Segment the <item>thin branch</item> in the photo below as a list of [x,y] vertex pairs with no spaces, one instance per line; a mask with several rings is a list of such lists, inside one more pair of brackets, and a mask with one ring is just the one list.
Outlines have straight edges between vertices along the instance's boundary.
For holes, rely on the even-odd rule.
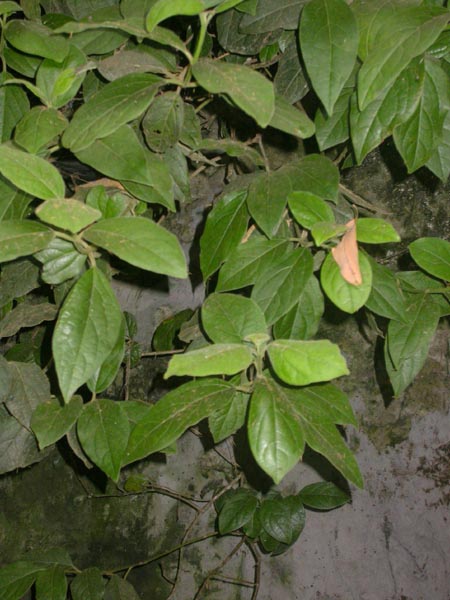
[[358,194],[346,187],[344,184],[340,183],[339,185],[339,189],[343,195],[347,196],[351,200],[357,205],[365,208],[373,212],[378,212],[387,215],[391,213],[375,204],[368,201],[363,198]]
[[252,554],[254,561],[254,568],[255,572],[254,579],[254,589],[252,595],[251,600],[256,600],[259,593],[261,572],[261,566],[260,555],[257,548],[253,542],[249,538],[245,538],[246,544]]
[[220,571],[231,559],[239,550],[245,542],[245,536],[242,536],[241,540],[235,546],[225,557],[206,577],[203,581],[200,587],[194,597],[194,600],[197,600],[204,589],[208,586],[208,582],[212,579],[214,575]]
[[146,357],[154,357],[168,355],[172,355],[185,352],[185,350],[183,349],[175,349],[177,350],[156,351],[149,352],[145,352],[141,354],[141,358]]

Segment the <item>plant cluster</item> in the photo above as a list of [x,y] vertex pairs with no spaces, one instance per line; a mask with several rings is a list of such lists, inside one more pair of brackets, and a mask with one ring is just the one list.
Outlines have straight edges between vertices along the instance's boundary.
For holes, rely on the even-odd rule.
[[[5,341],[0,359],[0,472],[12,471],[42,459],[63,436],[75,454],[119,484],[123,467],[157,452],[167,451],[186,430],[206,418],[215,444],[246,428],[251,452],[258,465],[278,484],[302,457],[306,445],[323,456],[351,483],[363,486],[362,474],[338,427],[357,423],[348,399],[332,381],[350,372],[337,344],[317,337],[327,301],[345,313],[365,311],[384,339],[385,365],[395,397],[405,390],[423,366],[439,320],[449,314],[450,244],[445,239],[420,238],[407,246],[417,269],[397,272],[370,256],[371,244],[395,244],[401,238],[375,207],[340,182],[340,170],[360,162],[390,135],[409,172],[426,167],[444,182],[450,173],[450,14],[443,1],[375,2],[333,0],[105,0],[95,5],[69,0],[0,1],[1,112],[0,177],[0,335]],[[170,277],[187,278],[189,269],[179,241],[164,225],[163,216],[190,200],[190,177],[225,166],[227,186],[208,215],[200,242],[200,266],[209,294],[195,314],[185,310],[160,324],[153,339],[155,352],[173,352],[165,377],[189,377],[155,403],[101,397],[136,348],[134,319],[121,311],[110,281],[128,265]],[[289,497],[274,491],[263,497],[238,477],[234,486],[215,496],[219,534],[239,531],[245,541],[275,555],[287,549],[300,535],[304,522],[304,506],[330,510],[348,501],[348,495],[331,483],[318,482]],[[87,598],[134,598],[130,583],[111,572],[106,580],[97,568],[79,573],[63,550],[42,554],[0,569],[0,599],[17,600],[36,582],[36,598],[66,599],[68,574],[72,600]],[[266,149],[266,134],[276,130],[289,140],[306,140],[304,153],[275,168]],[[85,183],[65,173],[68,160],[90,167],[93,179]]]

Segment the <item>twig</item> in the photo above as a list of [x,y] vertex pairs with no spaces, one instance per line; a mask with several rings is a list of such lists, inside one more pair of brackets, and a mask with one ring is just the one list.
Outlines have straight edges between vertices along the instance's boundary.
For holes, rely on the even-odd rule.
[[378,212],[387,215],[392,213],[382,208],[377,205],[366,200],[356,193],[345,186],[344,184],[340,183],[339,185],[339,189],[341,193],[351,199],[356,205],[361,206],[373,212]]
[[215,580],[220,581],[227,583],[238,585],[246,587],[254,587],[254,584],[255,585],[253,581],[242,580],[222,575],[216,575],[210,577],[211,580]]
[[200,596],[201,592],[207,587],[208,583],[213,577],[217,573],[224,567],[239,550],[245,542],[245,536],[242,536],[241,540],[236,545],[220,563],[209,573],[203,581],[200,587],[194,597],[194,600],[197,600]]
[[146,357],[153,357],[167,355],[171,355],[175,354],[182,353],[186,350],[182,349],[177,349],[175,350],[158,351],[146,352],[140,354],[141,358]]
[[252,554],[254,561],[254,567],[255,571],[254,580],[254,589],[252,595],[251,600],[256,600],[259,592],[260,582],[260,575],[261,569],[260,556],[256,547],[254,543],[250,539],[246,537],[245,540],[247,546]]

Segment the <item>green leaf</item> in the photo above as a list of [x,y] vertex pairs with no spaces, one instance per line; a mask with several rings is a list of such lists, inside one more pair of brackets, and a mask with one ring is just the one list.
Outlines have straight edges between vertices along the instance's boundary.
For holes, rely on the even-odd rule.
[[424,365],[428,355],[429,347],[425,345],[420,346],[414,353],[403,360],[395,367],[389,355],[387,339],[384,346],[384,355],[387,373],[392,386],[395,397],[399,397],[414,380]]
[[195,149],[203,152],[221,154],[225,153],[234,158],[244,159],[258,166],[264,166],[264,161],[261,155],[258,151],[247,144],[230,138],[218,139],[212,139],[204,138],[197,143]]
[[69,568],[73,568],[74,566],[73,561],[65,548],[55,547],[51,547],[49,548],[39,548],[26,552],[25,559],[34,563],[38,567],[46,568],[50,566],[60,565]]
[[12,77],[5,72],[0,75],[0,143],[10,139],[12,132],[19,121],[27,114],[30,109],[29,102],[26,94],[21,87],[14,85],[3,85]]
[[334,222],[334,215],[332,209],[324,200],[315,194],[305,191],[294,191],[288,197],[289,207],[296,221],[305,228],[309,229],[317,223],[323,221]]
[[126,123],[140,116],[151,103],[162,81],[159,77],[152,74],[142,73],[132,73],[105,85],[76,111],[62,138],[62,143],[75,153],[88,147],[96,140],[109,135]]
[[246,231],[249,217],[245,203],[247,191],[239,191],[224,195],[215,205],[208,215],[204,231],[200,241],[200,263],[202,272],[205,279],[211,276],[228,256],[238,245]]
[[236,490],[230,490],[224,500],[218,516],[218,528],[221,536],[239,529],[249,522],[257,508],[258,502],[256,495],[252,490],[241,488]]
[[288,312],[297,301],[306,283],[312,274],[313,264],[311,253],[306,248],[300,248],[291,252],[277,263],[268,271],[262,272],[261,276],[256,282],[252,292],[252,299],[256,301],[265,314],[267,325],[271,325]]
[[251,400],[247,427],[250,447],[253,455],[260,467],[277,483],[295,466],[303,454],[305,441],[301,426],[298,419],[294,419],[289,405],[286,401],[286,389],[279,386],[271,379],[267,378],[257,380]]
[[334,378],[349,374],[345,359],[341,354],[338,346],[327,340],[308,341],[290,340],[277,340],[270,343],[267,349],[272,366],[277,375],[285,382],[292,385],[303,386],[313,383],[330,380]]
[[216,288],[217,291],[226,291],[244,287],[254,284],[257,280],[261,278],[263,273],[271,270],[273,265],[279,263],[280,259],[285,256],[290,247],[289,243],[284,239],[276,239],[268,240],[262,237],[252,237],[247,242],[238,246],[235,250],[230,253],[228,258],[219,273],[218,282]]
[[65,184],[58,170],[46,160],[32,154],[19,150],[8,144],[2,144],[0,147],[0,172],[15,185],[19,188],[32,195],[44,200],[64,197],[65,191]]
[[36,598],[44,598],[47,600],[65,600],[68,586],[64,567],[59,565],[54,565],[43,571],[38,574],[36,582]]
[[48,379],[40,368],[34,363],[8,362],[9,369],[12,379],[12,383],[8,397],[4,402],[10,414],[20,423],[22,427],[29,429],[32,413],[38,405],[50,399],[50,385]]
[[59,35],[53,35],[52,30],[36,21],[14,19],[8,22],[5,28],[5,35],[8,42],[17,49],[25,53],[53,59],[51,60],[63,61],[69,50],[69,44],[67,39]]
[[320,246],[330,239],[336,238],[340,235],[346,232],[347,229],[345,225],[340,224],[336,224],[334,221],[330,222],[321,221],[317,222],[311,226],[311,234],[314,240],[315,246]]
[[173,16],[180,15],[194,16],[199,14],[206,9],[202,1],[200,0],[172,0],[168,2],[165,0],[156,0],[149,12],[146,19],[146,29],[150,32],[161,22]]
[[159,323],[153,336],[152,343],[153,349],[156,351],[165,351],[174,349],[174,344],[175,338],[182,325],[192,317],[193,313],[193,309],[185,309]]
[[254,333],[267,333],[267,326],[265,320],[264,315],[259,307],[252,299],[232,294],[220,294],[216,293],[210,295],[203,305],[201,313],[203,326],[209,338],[215,343],[241,343],[247,335]]
[[108,583],[105,591],[104,600],[139,600],[139,597],[134,587],[128,581],[123,578],[113,574]]
[[368,299],[364,305],[374,313],[386,318],[404,321],[407,317],[405,299],[404,295],[401,290],[399,282],[394,274],[388,267],[382,265],[368,256],[371,267],[373,276],[372,283],[372,288]]
[[235,390],[234,394],[230,394],[225,398],[220,407],[209,416],[208,423],[210,431],[216,444],[232,435],[245,424],[249,395]]
[[29,214],[28,205],[32,202],[33,197],[20,190],[0,174],[0,221],[11,220],[20,220],[25,218]]
[[4,402],[8,395],[10,391],[12,382],[12,371],[10,370],[8,361],[0,354],[0,402]]
[[110,354],[94,374],[87,382],[87,384],[90,390],[98,394],[106,390],[113,382],[120,368],[125,352],[126,347],[125,340],[125,317],[123,317],[117,341]]
[[61,405],[57,398],[51,398],[38,405],[34,411],[31,418],[31,428],[36,436],[40,447],[42,449],[55,443],[69,431],[78,418],[83,408],[83,402],[81,396],[74,396],[68,404]]
[[247,206],[250,214],[258,225],[268,237],[273,237],[276,233],[281,223],[287,201],[287,198],[292,189],[290,179],[288,175],[282,168],[278,170],[270,173],[262,173],[252,181],[249,187],[247,199]]
[[395,128],[393,134],[395,144],[405,163],[410,173],[416,170],[427,162],[441,139],[445,114],[442,110],[440,102],[443,92],[447,92],[450,80],[444,71],[432,61],[425,61],[425,74],[422,94],[415,111],[409,119]]
[[35,106],[23,117],[17,125],[15,130],[14,139],[17,144],[32,154],[37,152],[45,147],[51,142],[64,130],[68,123],[66,118],[55,109],[42,106]]
[[308,92],[309,88],[303,66],[299,57],[297,37],[292,31],[292,36],[278,62],[277,70],[274,80],[274,87],[277,95],[280,95],[291,104],[295,103],[302,99]]
[[57,311],[56,305],[44,302],[34,304],[27,302],[20,303],[10,311],[5,316],[0,322],[0,338],[5,337],[9,337],[15,335],[20,329],[33,327],[45,321],[51,321],[55,319]]
[[356,232],[357,240],[364,243],[377,244],[393,242],[400,242],[400,237],[392,225],[383,219],[375,218],[358,218],[356,221]]
[[280,130],[291,135],[297,136],[302,139],[311,137],[315,132],[315,125],[309,118],[306,113],[291,105],[283,96],[277,95],[275,98],[275,111],[269,124],[269,126]]
[[320,483],[309,484],[300,490],[299,497],[305,506],[318,510],[330,510],[348,503],[350,499],[349,495],[334,484],[330,482],[318,482]]
[[34,261],[27,259],[20,259],[2,266],[0,282],[0,308],[17,298],[24,296],[34,289],[40,287],[39,276],[39,268]]
[[109,219],[105,219],[93,225],[83,232],[84,239],[103,248],[129,263],[140,268],[174,277],[185,278],[187,274],[185,257],[176,237],[161,226],[144,217],[117,217]]
[[445,183],[449,177],[450,171],[450,110],[449,110],[444,120],[442,135],[441,141],[433,151],[429,159],[425,164],[431,171]]
[[200,349],[173,356],[170,361],[164,377],[166,379],[174,375],[179,376],[187,375],[196,376],[204,376],[220,374],[227,375],[233,375],[248,368],[253,359],[252,353],[250,349],[247,345],[236,343],[213,344]]
[[408,246],[411,255],[416,263],[423,269],[432,275],[446,281],[450,281],[450,243],[443,239],[430,237],[417,239]]
[[448,12],[442,8],[422,6],[410,6],[406,5],[391,13],[381,10],[378,15],[380,25],[372,41],[371,47],[358,75],[358,104],[362,111],[381,94],[389,89],[402,71],[409,64],[412,59],[426,51],[428,47],[432,45],[448,22]]
[[98,268],[94,267],[90,269],[78,280],[69,293],[60,311],[53,335],[52,345],[54,360],[60,388],[65,402],[69,401],[74,392],[91,377],[110,354],[115,345],[120,330],[122,319],[122,313],[113,291],[106,277]]
[[95,567],[91,567],[76,576],[72,582],[70,588],[73,600],[94,600],[103,600],[105,591],[106,581],[103,577],[100,570]]
[[128,419],[122,408],[122,403],[107,399],[92,401],[85,406],[77,422],[77,432],[82,448],[91,460],[114,481],[118,481],[121,465],[127,448],[130,431]]
[[5,47],[3,51],[6,62],[8,66],[8,70],[12,70],[29,78],[34,78],[37,70],[42,60],[40,57],[24,54],[9,47]]
[[80,254],[75,248],[71,242],[58,238],[54,238],[44,249],[34,255],[37,260],[43,264],[41,275],[43,281],[53,285],[62,283],[73,278],[77,277],[82,273],[87,257],[85,254]]
[[43,93],[48,100],[50,106],[54,108],[58,108],[62,107],[75,97],[85,77],[87,60],[86,55],[78,48],[74,44],[70,44],[68,53],[62,62],[57,60],[53,57],[46,58],[41,64],[36,75],[36,85]]
[[142,418],[131,432],[126,458],[124,465],[130,463],[156,452],[160,451],[173,443],[183,434],[186,429],[212,414],[222,406],[224,402],[235,394],[234,386],[224,380],[211,378],[189,382],[178,387],[164,396],[149,410],[147,415]]
[[177,143],[182,133],[184,118],[184,103],[182,97],[176,92],[166,92],[155,99],[147,111],[142,122],[142,127],[145,139],[149,147],[156,152],[163,152]]
[[232,9],[217,16],[215,20],[217,31],[218,40],[222,48],[232,53],[241,54],[248,56],[256,54],[269,43],[276,41],[279,33],[277,30],[268,34],[251,34],[243,33],[240,29],[240,25],[244,16],[242,13]]
[[215,94],[223,93],[229,96],[236,105],[253,118],[262,127],[269,125],[275,110],[275,96],[272,83],[262,75],[244,65],[233,64],[201,57],[192,67],[193,74],[199,84],[208,91]]
[[324,299],[317,278],[312,275],[308,280],[301,292],[297,303],[282,317],[274,325],[273,331],[275,339],[293,339],[304,340],[312,338],[317,332],[322,315],[324,311]]
[[[176,70],[176,65],[167,64],[173,55],[165,51],[155,52],[155,49],[150,47],[141,45],[131,49],[124,48],[100,61],[98,65],[98,70],[102,76],[109,81],[117,79],[129,73],[148,72],[159,74],[167,74],[172,70]],[[168,62],[162,59],[168,57]]]
[[291,168],[293,187],[293,191],[304,191],[312,193],[324,199],[330,200],[334,202],[338,200],[339,178],[339,171],[332,161],[326,157],[318,154],[313,154],[303,157],[297,167]]
[[15,12],[22,12],[22,10],[21,6],[17,3],[12,1],[5,0],[0,2],[0,14],[3,15],[8,15]]
[[21,256],[32,254],[46,247],[52,239],[54,234],[50,229],[36,222],[23,220],[11,220],[0,222],[0,261],[3,262],[9,261]]
[[262,33],[271,32],[278,28],[285,29],[296,29],[298,25],[299,15],[303,4],[303,0],[258,0],[257,9],[255,15],[249,14],[245,15],[241,23],[240,28],[242,31],[250,33]]
[[425,70],[423,61],[418,58],[412,61],[400,74],[386,94],[382,94],[372,102],[362,111],[358,109],[356,94],[351,98],[350,124],[353,148],[357,162],[361,163],[367,154],[376,147],[394,131],[395,127],[407,121],[414,113],[423,91]]
[[1,600],[20,600],[34,582],[38,573],[41,569],[32,563],[24,561],[18,561],[5,566],[0,569],[0,596]]
[[351,284],[344,280],[341,274],[338,266],[331,254],[328,254],[321,268],[321,283],[324,291],[329,298],[337,307],[346,312],[350,313],[354,313],[365,304],[370,294],[372,285],[372,273],[369,261],[360,250],[358,254],[359,263],[362,279],[362,283],[357,286]]
[[35,211],[40,220],[59,228],[64,229],[72,233],[76,233],[88,226],[102,217],[101,212],[73,198],[63,198],[59,199],[48,200],[39,206]]
[[261,525],[268,534],[276,540],[285,544],[292,545],[299,537],[304,527],[306,517],[301,496],[293,496],[269,498],[264,500],[261,506],[260,515]]
[[299,33],[302,53],[306,68],[314,89],[329,115],[333,113],[335,103],[353,69],[356,59],[359,39],[356,20],[352,11],[344,0],[311,0],[302,11]]
[[354,91],[354,84],[353,77],[351,77],[351,85],[345,85],[334,106],[332,115],[328,117],[323,110],[317,110],[314,121],[315,125],[315,133],[318,145],[321,151],[323,151],[346,141],[350,136],[349,121],[350,103],[350,99]]

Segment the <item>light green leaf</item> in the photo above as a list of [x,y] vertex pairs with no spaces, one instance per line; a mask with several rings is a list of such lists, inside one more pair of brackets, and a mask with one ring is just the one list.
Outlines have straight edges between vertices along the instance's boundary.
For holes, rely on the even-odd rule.
[[262,75],[244,65],[232,64],[203,57],[192,66],[193,74],[199,84],[209,92],[217,94],[223,93],[229,96],[236,105],[252,117],[262,127],[269,125],[275,110],[275,96],[272,83]]
[[65,435],[71,428],[78,418],[83,407],[83,402],[81,396],[74,396],[68,404],[61,405],[57,398],[51,398],[42,403],[37,406],[32,415],[31,422],[31,428],[36,436],[40,447],[42,449],[53,444]]
[[38,405],[50,399],[50,385],[46,376],[40,368],[34,363],[8,362],[9,369],[12,379],[12,383],[9,394],[5,402],[5,404],[10,414],[20,423],[22,427],[29,429],[32,413]]
[[30,153],[36,153],[52,141],[64,130],[68,123],[65,117],[55,109],[42,106],[35,106],[22,118],[16,127],[14,137],[14,141]]
[[32,195],[44,200],[64,197],[65,191],[65,184],[58,170],[46,160],[32,154],[19,150],[8,144],[2,144],[0,147],[0,172],[15,185],[20,189]]
[[302,55],[310,78],[315,91],[319,97],[329,115],[333,113],[334,105],[354,67],[358,46],[358,32],[355,18],[353,12],[344,0],[311,0],[305,7],[302,12],[299,32]]
[[257,381],[251,398],[247,429],[250,447],[253,455],[260,467],[271,476],[275,483],[279,483],[282,479],[297,463],[303,454],[305,441],[300,423],[293,415],[286,397],[286,388],[279,387],[272,379],[266,378]]
[[15,12],[21,12],[23,11],[21,6],[17,3],[12,1],[6,0],[0,2],[0,14],[3,15],[8,15]]
[[56,285],[78,276],[82,273],[84,267],[87,259],[87,256],[78,252],[71,242],[58,238],[54,238],[44,249],[34,255],[37,260],[43,264],[41,275],[43,281],[49,284]]
[[304,191],[294,191],[288,197],[289,207],[296,221],[305,228],[309,229],[314,225],[319,222],[325,221],[330,222],[334,222],[334,215],[330,206],[320,197],[310,192]]
[[313,270],[313,261],[310,251],[304,248],[300,248],[291,252],[277,263],[274,264],[271,270],[263,272],[256,282],[251,295],[252,299],[256,301],[264,312],[268,326],[274,323],[291,309],[297,301]]
[[263,313],[260,308],[252,299],[232,294],[220,294],[216,293],[210,295],[205,302],[202,307],[201,313],[203,326],[209,338],[215,343],[241,343],[247,335],[255,333],[267,333],[267,327]]
[[261,524],[265,531],[274,539],[284,544],[291,545],[298,539],[304,527],[306,515],[301,498],[298,494],[297,496],[278,497],[265,499],[262,503],[260,513]]
[[94,600],[103,600],[106,583],[106,579],[104,579],[99,569],[95,567],[91,567],[76,575],[71,584],[70,589],[73,600]]
[[63,61],[69,50],[69,44],[67,39],[59,35],[53,35],[52,30],[37,21],[23,20],[16,19],[8,22],[4,31],[7,41],[17,49],[25,53],[53,59],[56,61]]
[[0,143],[10,139],[12,132],[19,121],[27,114],[30,109],[29,101],[26,94],[22,88],[17,85],[2,85],[12,78],[8,73],[4,72],[0,74]]
[[375,218],[358,218],[356,221],[356,232],[357,240],[364,243],[377,244],[393,242],[400,242],[400,237],[392,225],[383,219]]
[[341,274],[338,266],[331,254],[328,254],[321,268],[321,284],[326,294],[335,305],[342,310],[349,313],[354,313],[365,304],[370,294],[372,285],[372,273],[369,261],[360,250],[358,254],[360,268],[362,279],[362,283],[358,286],[353,285],[344,280]]
[[212,414],[226,402],[228,398],[233,397],[235,392],[233,385],[223,380],[211,378],[189,382],[178,387],[164,396],[153,406],[145,417],[141,419],[131,433],[125,463],[127,464],[159,451],[173,443],[183,434],[186,429]]
[[368,257],[371,267],[373,276],[371,293],[365,304],[367,308],[376,314],[389,319],[393,319],[403,321],[407,318],[405,298],[400,287],[400,283],[392,271],[387,267]]
[[247,199],[247,206],[250,213],[256,223],[268,237],[273,237],[276,233],[281,223],[287,201],[287,198],[292,189],[290,179],[287,173],[282,168],[277,171],[266,173],[262,173],[252,181],[249,187]]
[[425,69],[423,61],[418,58],[412,61],[400,74],[386,94],[382,94],[372,102],[362,111],[358,109],[356,94],[351,98],[350,123],[352,142],[357,162],[361,163],[367,154],[376,147],[394,131],[395,127],[407,121],[414,113],[423,91]]
[[234,394],[229,394],[223,401],[220,407],[209,416],[208,423],[211,433],[216,444],[232,435],[245,424],[249,395],[235,390]]
[[54,565],[43,571],[38,574],[36,582],[36,598],[44,598],[47,600],[65,600],[66,598],[68,583],[65,574],[65,567],[58,565]]
[[263,272],[270,271],[273,265],[278,263],[282,257],[286,255],[290,247],[289,243],[284,239],[275,239],[269,240],[262,237],[252,237],[244,244],[240,244],[235,250],[230,253],[228,258],[219,273],[219,277],[216,289],[218,291],[225,291],[245,287],[253,284],[261,277]]
[[339,178],[339,173],[338,169],[331,160],[322,155],[316,154],[312,154],[304,157],[297,166],[286,169],[291,171],[292,186],[294,191],[304,191],[312,193],[322,198],[336,202],[338,198]]
[[130,431],[129,422],[120,402],[105,399],[92,401],[85,406],[77,422],[77,432],[82,448],[91,460],[114,481],[118,481],[121,465],[127,448]]
[[48,200],[39,206],[35,211],[40,220],[54,226],[74,233],[78,232],[102,217],[101,212],[73,198],[63,198],[59,199]]
[[275,99],[275,111],[270,121],[269,126],[287,133],[298,137],[302,139],[311,137],[315,132],[315,125],[309,118],[306,113],[291,105],[283,96],[277,95]]
[[208,215],[204,231],[200,241],[200,263],[202,272],[205,279],[209,277],[219,268],[221,264],[238,245],[246,231],[249,217],[245,203],[247,191],[239,191],[234,193],[225,194],[215,205]]
[[405,5],[394,12],[380,11],[378,16],[380,24],[373,38],[369,52],[362,66],[358,76],[358,104],[362,111],[381,94],[389,89],[402,71],[412,59],[426,51],[428,47],[432,45],[448,22],[448,12],[444,9],[436,7]]
[[104,600],[139,600],[139,597],[134,587],[128,581],[123,578],[113,574],[111,578],[110,578],[105,591]]
[[177,143],[181,135],[184,121],[184,103],[182,97],[176,92],[166,92],[155,99],[147,111],[142,122],[142,127],[145,139],[149,147],[156,152],[163,152]]
[[44,302],[34,304],[29,302],[23,302],[18,304],[9,312],[5,316],[0,322],[0,338],[5,337],[9,337],[14,335],[23,328],[33,327],[45,321],[50,321],[56,318],[57,309],[55,305],[50,303]]
[[224,500],[219,512],[218,521],[218,528],[221,536],[239,529],[251,519],[258,505],[257,497],[253,491],[244,488],[234,490],[230,490]]
[[426,163],[439,143],[442,135],[445,115],[440,104],[443,90],[447,92],[450,80],[440,66],[431,61],[426,61],[424,83],[421,97],[415,111],[409,119],[395,128],[393,134],[395,145],[406,164],[409,173],[413,172]]
[[32,254],[46,247],[53,237],[53,231],[36,222],[23,220],[0,221],[0,261],[3,262],[9,261],[21,256]]
[[251,14],[246,14],[241,22],[240,29],[245,32],[253,34],[271,32],[278,28],[285,29],[297,29],[300,11],[304,3],[303,0],[258,0],[257,9],[255,15]]
[[295,339],[304,340],[312,338],[317,332],[322,315],[324,311],[324,299],[317,278],[312,275],[308,280],[301,292],[296,305],[293,306],[290,311],[274,324],[273,334],[276,339]]
[[196,376],[206,376],[219,374],[228,375],[233,375],[248,368],[253,359],[251,350],[247,345],[236,343],[226,343],[222,344],[213,344],[200,349],[173,356],[170,361],[164,377],[166,379],[174,375],[179,376],[187,375]]
[[122,319],[122,313],[113,291],[106,277],[98,268],[94,267],[90,269],[78,280],[69,293],[60,311],[53,335],[52,346],[56,370],[60,388],[64,399],[67,403],[75,391],[90,378],[109,355],[114,347],[119,333]]
[[272,366],[277,375],[285,382],[292,385],[303,386],[322,381],[326,381],[349,374],[345,359],[341,354],[338,346],[327,340],[306,341],[290,340],[277,340],[270,343],[267,349]]
[[105,219],[91,226],[83,232],[83,236],[86,240],[103,248],[116,255],[123,260],[140,268],[174,277],[185,278],[187,274],[185,257],[176,237],[161,226],[144,217],[117,217],[109,219]]
[[332,222],[319,221],[315,223],[311,226],[311,234],[314,240],[316,246],[321,246],[325,242],[331,239],[336,238],[340,235],[346,232],[346,226]]
[[75,153],[88,147],[96,140],[109,135],[126,123],[140,116],[151,103],[162,81],[159,77],[152,74],[142,73],[132,73],[107,84],[103,87],[76,111],[62,138],[62,143]]
[[450,243],[443,239],[429,237],[417,239],[408,246],[411,255],[416,263],[423,269],[432,275],[446,281],[450,281]]
[[149,12],[146,19],[146,29],[150,32],[161,22],[175,15],[181,15],[194,16],[199,14],[206,9],[201,0],[172,0],[168,3],[167,0],[156,0]]
[[305,506],[318,510],[330,510],[346,504],[350,501],[350,496],[331,482],[321,482],[308,485],[300,490],[299,497]]
[[17,561],[0,568],[0,595],[1,600],[20,600],[34,582],[38,573],[42,569],[30,562],[24,561]]
[[123,317],[117,341],[110,354],[94,374],[87,382],[87,385],[91,391],[98,394],[106,390],[113,382],[120,368],[125,352],[126,347],[125,338],[125,317]]

